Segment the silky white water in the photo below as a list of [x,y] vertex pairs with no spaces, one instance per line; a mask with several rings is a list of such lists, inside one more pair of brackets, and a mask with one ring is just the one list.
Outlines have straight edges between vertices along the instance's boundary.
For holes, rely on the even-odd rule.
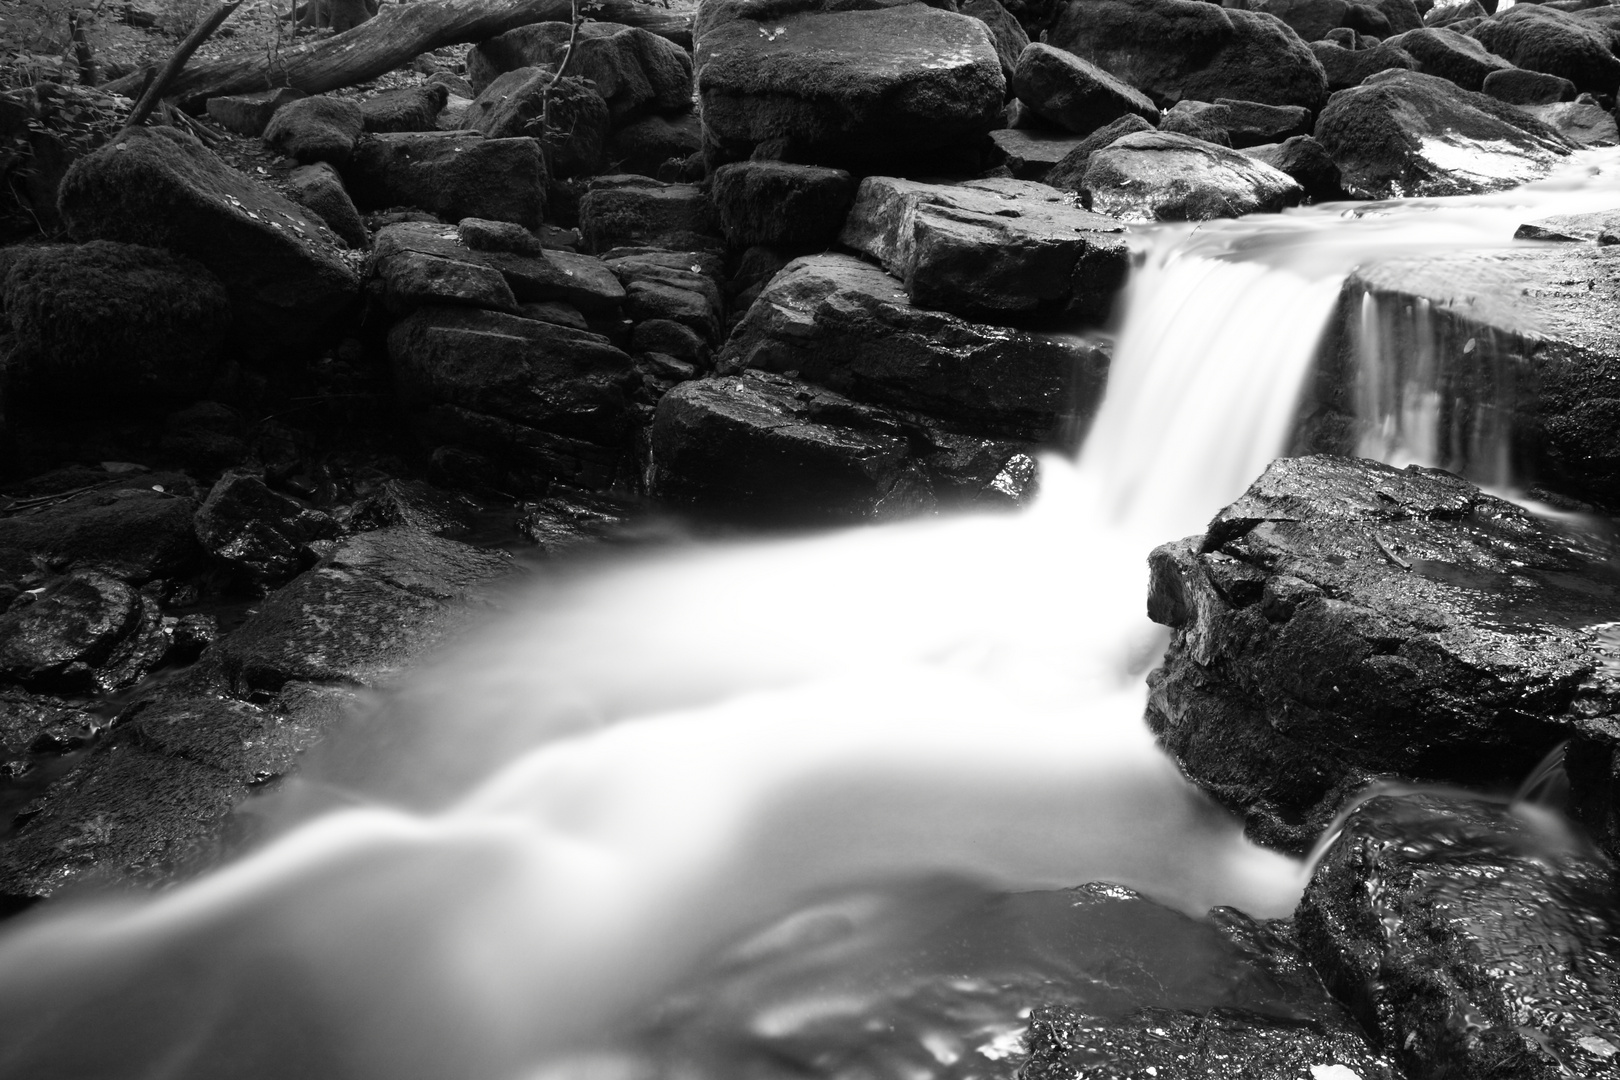
[[700,547],[552,573],[500,619],[421,672],[317,753],[285,800],[286,831],[258,852],[161,897],[68,906],[16,921],[0,944],[0,1077],[288,1077],[501,1080],[613,1075],[621,1032],[716,951],[827,899],[930,879],[1012,890],[1118,881],[1191,913],[1228,903],[1262,916],[1289,912],[1302,884],[1299,863],[1253,846],[1158,753],[1142,723],[1144,673],[1162,651],[1163,634],[1144,619],[1145,556],[1151,545],[1198,531],[1285,447],[1301,385],[1350,267],[1380,253],[1502,243],[1525,218],[1620,201],[1589,175],[1529,192],[1465,201],[1336,209],[1144,233],[1142,264],[1129,286],[1109,391],[1077,463],[1045,459],[1039,503],[1021,514],[918,522],[810,538]]

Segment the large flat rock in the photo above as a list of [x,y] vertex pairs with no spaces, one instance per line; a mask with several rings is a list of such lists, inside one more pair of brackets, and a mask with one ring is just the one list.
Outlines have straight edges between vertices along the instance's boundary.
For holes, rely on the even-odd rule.
[[912,306],[898,280],[856,257],[828,254],[797,259],[770,281],[727,341],[717,361],[721,372],[732,373],[749,368],[797,374],[802,378],[863,401],[916,410],[954,422],[972,432],[1034,440],[1053,439],[1095,408],[1106,372],[1106,357],[1102,350],[1077,339],[980,324]]
[[1051,310],[1098,322],[1107,317],[1131,259],[1120,222],[1082,209],[1076,197],[1039,183],[1009,179],[975,180],[957,184],[931,184],[889,177],[863,179],[839,240],[846,246],[872,256],[902,281],[913,304],[972,317],[992,317]]

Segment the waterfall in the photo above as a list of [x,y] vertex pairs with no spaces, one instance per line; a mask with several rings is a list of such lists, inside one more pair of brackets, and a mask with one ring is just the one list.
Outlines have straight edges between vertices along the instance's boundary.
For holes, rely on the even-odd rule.
[[[930,880],[1004,891],[1117,881],[1191,913],[1230,903],[1262,916],[1289,912],[1302,885],[1299,863],[1245,842],[1236,825],[1185,784],[1142,726],[1143,676],[1164,643],[1143,615],[1146,547],[1196,531],[1286,446],[1301,388],[1351,267],[1379,253],[1502,242],[1501,225],[1550,193],[1479,200],[1345,208],[1145,232],[1125,307],[1111,385],[1079,461],[1043,460],[1043,497],[1026,513],[907,523],[817,537],[708,546],[555,572],[512,602],[513,613],[468,639],[332,738],[289,791],[282,835],[235,863],[158,897],[69,905],[18,920],[0,939],[0,1075],[38,1077],[287,1077],[496,1080],[613,1075],[618,1034],[718,951],[829,899]],[[1422,365],[1398,369],[1369,332],[1363,361],[1369,424],[1391,448],[1426,454]]]

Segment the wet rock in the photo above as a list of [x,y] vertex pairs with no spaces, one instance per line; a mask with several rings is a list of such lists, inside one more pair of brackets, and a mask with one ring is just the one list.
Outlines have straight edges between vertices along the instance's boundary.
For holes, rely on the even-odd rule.
[[447,103],[451,88],[441,83],[429,82],[418,86],[401,87],[376,94],[361,102],[364,130],[371,133],[435,131],[437,119]]
[[60,754],[83,748],[106,723],[98,717],[55,698],[15,691],[0,692],[0,768],[12,774],[26,767],[30,754]]
[[304,92],[290,87],[284,87],[255,93],[212,97],[207,100],[205,110],[209,118],[227,129],[241,135],[255,138],[261,136],[275,112],[284,105],[305,97]]
[[955,150],[989,133],[1000,111],[1006,86],[990,32],[981,20],[914,3],[866,10],[809,10],[756,20],[744,0],[729,0],[704,7],[695,29],[697,78],[706,137],[724,160],[746,160],[761,143],[778,148],[770,157],[870,172],[916,164]]
[[1426,28],[1409,32],[1390,39],[1384,44],[1388,47],[1401,49],[1417,61],[1419,72],[1445,79],[1468,91],[1481,92],[1485,79],[1492,74],[1512,70],[1513,65],[1492,53],[1471,37],[1450,29]]
[[351,247],[364,248],[369,242],[369,234],[337,171],[329,164],[321,162],[296,169],[288,177],[288,193],[293,200],[317,216],[335,234]]
[[1377,797],[1356,809],[1315,870],[1297,915],[1301,943],[1332,989],[1393,1054],[1409,1077],[1496,1076],[1542,1078],[1613,1075],[1619,1041],[1611,1005],[1620,986],[1620,958],[1615,951],[1615,928],[1620,921],[1610,865],[1571,846],[1546,817],[1455,796],[1431,794]]
[[304,347],[325,333],[331,321],[351,306],[359,283],[353,271],[342,261],[329,231],[288,200],[225,165],[194,138],[170,127],[129,131],[116,142],[77,161],[63,182],[59,206],[73,234],[83,239],[103,239],[161,247],[197,260],[222,282],[231,296],[236,323],[235,339],[255,354]]
[[1079,188],[1088,208],[1125,221],[1204,220],[1260,212],[1274,212],[1298,203],[1304,193],[1299,184],[1286,174],[1235,151],[1182,135],[1163,132],[1146,132],[1129,135],[1092,154]]
[[66,692],[111,691],[133,684],[161,661],[169,646],[158,605],[121,581],[93,571],[77,571],[28,595],[28,602],[14,601],[0,619],[0,678],[34,689]]
[[336,536],[337,526],[330,516],[269,488],[258,474],[241,470],[228,472],[217,482],[197,512],[194,521],[197,538],[207,553],[259,584],[274,585],[289,579],[316,560],[310,543]]
[[1620,243],[1620,212],[1608,211],[1588,214],[1560,215],[1537,219],[1520,226],[1514,235],[1514,239],[1523,239],[1610,244]]
[[1510,104],[1523,105],[1541,105],[1573,100],[1577,89],[1569,80],[1558,76],[1516,68],[1492,72],[1485,77],[1482,87],[1484,93]]
[[1312,136],[1302,135],[1291,138],[1280,144],[1253,147],[1244,151],[1250,156],[1288,175],[1301,185],[1306,198],[1313,201],[1322,201],[1342,198],[1344,194],[1338,167],[1323,146]]
[[1274,15],[1290,27],[1304,42],[1322,41],[1330,31],[1341,27],[1382,38],[1394,32],[1389,20],[1378,7],[1370,3],[1359,3],[1352,0],[1246,0],[1243,4],[1246,9]]
[[[1089,138],[1062,131],[1006,128],[991,132],[991,138],[996,148],[1004,157],[1004,165],[1016,179],[1042,182],[1055,165]],[[1139,130],[1152,128],[1142,120]]]
[[476,509],[468,500],[422,482],[393,478],[385,481],[353,506],[348,521],[351,528],[362,531],[397,526],[405,526],[431,535],[451,538],[471,533]]
[[1620,688],[1601,652],[1599,629],[1610,619],[1620,588],[1605,551],[1439,470],[1399,469],[1365,460],[1322,455],[1275,461],[1241,499],[1217,514],[1205,535],[1161,546],[1150,557],[1149,615],[1174,629],[1165,665],[1150,677],[1149,725],[1189,777],[1245,817],[1251,836],[1301,851],[1315,839],[1347,793],[1377,775],[1485,786],[1515,785],[1560,739],[1609,731]]
[[1097,322],[1105,319],[1124,277],[1130,258],[1119,223],[1081,209],[1074,198],[1041,184],[1015,180],[980,180],[951,185],[921,183],[888,177],[870,177],[863,181],[840,237],[841,244],[874,257],[903,282],[913,305],[967,316],[994,317],[1039,310],[1060,311]]
[[[1311,126],[1311,117],[1304,109],[1297,107],[1272,106],[1224,99],[1213,103],[1187,101],[1178,103],[1165,116],[1167,123],[1171,116],[1190,116],[1205,124],[1215,127],[1225,135],[1225,145],[1240,149],[1272,143],[1307,134]],[[1173,130],[1162,123],[1161,130]]]
[[1154,130],[1153,126],[1138,116],[1130,114],[1093,133],[1072,147],[1041,179],[1046,184],[1060,190],[1078,193],[1092,154],[1133,133]]
[[1370,79],[1360,87],[1339,92],[1318,117],[1315,135],[1338,163],[1346,192],[1361,198],[1428,197],[1505,189],[1540,177],[1571,151],[1573,144],[1552,129],[1512,106],[1483,95],[1461,91],[1444,79],[1408,71],[1388,71]]
[[[591,84],[577,78],[567,78],[551,88],[553,73],[549,68],[524,67],[499,75],[473,103],[466,125],[492,139],[527,136],[543,139],[549,176],[562,177],[586,175],[600,171],[612,120],[606,103]],[[554,132],[547,132],[542,117],[548,90],[551,98]]]
[[718,341],[722,318],[722,299],[719,287],[690,257],[661,253],[625,256],[607,260],[606,264],[625,286],[624,312],[629,318],[639,321],[667,320],[686,326],[708,343]]
[[96,240],[81,246],[40,246],[22,252],[0,282],[0,299],[15,335],[3,376],[7,393],[29,409],[55,413],[89,406],[127,408],[132,404],[200,396],[218,370],[231,317],[230,298],[220,281],[199,263],[152,247]]
[[555,556],[596,544],[621,532],[631,515],[631,510],[621,501],[595,493],[580,491],[559,491],[542,499],[523,504],[521,515],[516,525],[517,531],[547,556]]
[[967,0],[957,6],[960,13],[974,17],[985,23],[989,31],[1002,67],[1003,78],[1010,86],[1018,59],[1030,42],[1028,34],[1018,19],[997,0]]
[[799,373],[799,377],[861,400],[917,410],[956,421],[976,432],[1036,440],[1051,438],[1077,416],[1088,415],[1098,399],[1106,369],[1106,355],[1079,340],[975,324],[947,314],[919,309],[909,302],[897,280],[857,258],[828,254],[797,259],[770,282],[728,339],[716,363],[720,371],[733,374],[746,368]]
[[[569,74],[592,81],[618,124],[648,113],[677,113],[690,109],[692,92],[692,59],[685,49],[647,30],[613,23],[586,23],[569,62]],[[482,93],[498,74],[527,66],[556,66],[567,49],[571,28],[567,22],[547,22],[516,28],[476,46],[468,54],[468,74],[473,86]]]
[[457,235],[461,243],[471,250],[483,252],[502,252],[528,256],[540,256],[543,252],[543,245],[539,237],[532,232],[513,223],[466,217],[457,224]]
[[711,196],[727,241],[735,248],[763,245],[800,250],[826,249],[834,242],[855,197],[856,183],[850,173],[841,170],[769,161],[750,161],[723,165],[712,176]]
[[1582,147],[1613,146],[1620,141],[1620,131],[1612,114],[1595,104],[1571,101],[1540,105],[1528,105],[1520,106],[1524,111],[1549,126],[1574,143]]
[[695,111],[670,116],[653,115],[632,121],[615,130],[609,139],[605,154],[612,172],[637,174],[662,177],[662,169],[672,161],[684,161],[702,149],[702,123]]
[[503,311],[516,311],[518,302],[504,276],[461,242],[458,231],[450,227],[413,222],[386,226],[376,234],[367,273],[379,290],[384,304],[396,316],[425,305],[461,305]]
[[1468,33],[1490,51],[1518,67],[1568,78],[1579,91],[1612,95],[1620,85],[1620,59],[1612,50],[1612,32],[1565,12],[1539,5],[1513,6],[1476,26]]
[[672,184],[640,176],[623,175],[594,179],[579,206],[579,227],[588,251],[598,254],[619,247],[646,246],[676,250],[689,249],[706,250],[720,247],[718,227],[711,202],[698,187],[686,184]]
[[1047,36],[1047,42],[1089,61],[1142,91],[1163,107],[1182,99],[1213,101],[1220,98],[1320,109],[1327,96],[1326,79],[1320,65],[1298,34],[1270,15],[1183,0],[1068,0]]
[[1370,49],[1350,49],[1331,42],[1316,41],[1309,46],[1326,72],[1329,90],[1334,92],[1359,85],[1369,77],[1385,70],[1396,69],[1416,70],[1419,66],[1417,60],[1405,50],[1389,42],[1382,42]]
[[486,139],[472,132],[389,133],[365,138],[358,144],[352,164],[346,174],[353,197],[365,209],[412,205],[451,221],[474,217],[513,222],[531,229],[539,226],[544,213],[547,176],[538,141],[528,138]]
[[167,474],[145,474],[124,484],[115,480],[100,488],[65,495],[58,500],[43,500],[0,519],[0,549],[13,549],[54,570],[92,569],[130,583],[141,584],[154,579],[182,575],[195,567],[201,554],[194,535],[191,520],[198,506],[183,478]]
[[1011,85],[1013,92],[1039,116],[1072,132],[1085,136],[1127,114],[1135,114],[1152,123],[1158,123],[1159,110],[1147,96],[1097,66],[1070,53],[1041,43],[1031,43],[1018,58]]
[[266,126],[263,137],[269,147],[306,164],[316,161],[324,161],[339,166],[347,165],[353,154],[356,141],[364,129],[364,118],[360,106],[351,99],[323,96],[297,99],[279,108]]
[[630,358],[596,335],[511,315],[463,308],[423,308],[394,327],[388,337],[389,355],[399,393],[419,431],[431,440],[481,450],[518,463],[542,481],[547,475],[584,487],[603,487],[611,480],[628,420],[626,390],[634,371]]

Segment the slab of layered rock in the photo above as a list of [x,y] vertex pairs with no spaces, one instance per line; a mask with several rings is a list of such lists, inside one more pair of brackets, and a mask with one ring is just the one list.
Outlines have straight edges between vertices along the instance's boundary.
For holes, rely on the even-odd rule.
[[969,316],[1000,316],[1044,310],[1060,311],[1098,322],[1107,317],[1130,262],[1123,228],[1117,221],[1083,210],[1074,197],[1037,183],[1007,179],[969,181],[958,184],[930,184],[890,177],[869,177],[862,182],[839,239],[845,246],[869,254],[902,281],[914,305]]
[[1391,70],[1372,77],[1360,86],[1337,93],[1318,117],[1315,135],[1338,163],[1346,192],[1362,198],[1428,197],[1501,190],[1539,178],[1570,153],[1575,145],[1556,131],[1521,110],[1490,97],[1461,90],[1444,79],[1409,71]]
[[1190,778],[1246,818],[1250,833],[1272,844],[1302,850],[1310,845],[1347,795],[1374,776],[1388,775],[1480,786],[1514,787],[1560,740],[1575,737],[1612,749],[1620,732],[1620,675],[1608,645],[1620,584],[1603,544],[1560,529],[1447,473],[1319,454],[1274,462],[1246,494],[1214,517],[1206,534],[1159,547],[1152,553],[1149,615],[1174,630],[1164,666],[1150,677],[1149,725]]
[[419,207],[451,222],[470,216],[512,222],[537,229],[545,210],[547,173],[538,141],[531,138],[487,139],[472,131],[384,133],[360,139],[345,175],[352,196],[363,209],[384,209],[399,206]]
[[414,222],[388,226],[378,231],[368,265],[368,274],[380,288],[383,302],[394,314],[403,314],[416,307],[432,304],[460,305],[515,312],[518,303],[504,276],[465,248],[454,228]]
[[788,373],[864,401],[912,409],[957,422],[972,431],[1033,440],[1048,439],[1094,409],[1105,376],[1106,356],[1099,348],[1070,337],[1045,335],[973,323],[945,313],[919,309],[908,300],[899,281],[855,257],[828,254],[797,259],[770,281],[728,339],[716,363],[723,373],[751,368]]
[[853,6],[845,10],[820,10],[805,3],[757,7],[740,0],[705,5],[696,28],[696,74],[706,138],[727,160],[742,160],[766,143],[770,157],[872,172],[912,165],[920,158],[956,150],[991,131],[999,117],[1006,85],[991,34],[982,20],[917,4]]
[[1124,221],[1196,221],[1261,212],[1276,212],[1300,202],[1304,190],[1292,177],[1254,158],[1204,140],[1169,132],[1142,132],[1126,136],[1091,154],[1080,185],[1080,193],[1090,209]]
[[593,179],[579,206],[580,230],[588,250],[599,254],[620,247],[650,246],[680,250],[701,250],[722,248],[716,214],[708,196],[695,185],[669,183],[642,176],[620,174]]

